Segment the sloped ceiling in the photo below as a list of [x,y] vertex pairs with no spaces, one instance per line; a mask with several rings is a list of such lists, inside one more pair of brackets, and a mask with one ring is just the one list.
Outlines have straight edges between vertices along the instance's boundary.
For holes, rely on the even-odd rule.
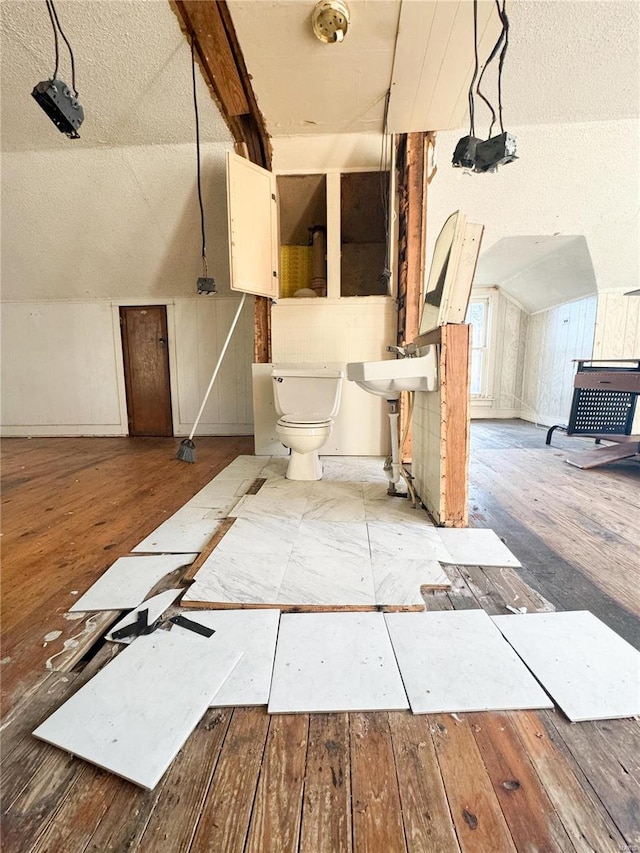
[[[195,134],[189,45],[169,4],[158,0],[92,0],[88,2],[57,0],[56,7],[63,28],[74,50],[80,99],[85,111],[85,120],[80,129],[81,140],[71,141],[57,131],[29,94],[36,83],[51,76],[54,65],[54,44],[50,22],[44,2],[13,0],[1,3],[2,51],[2,150],[32,150],[183,143],[195,141]],[[231,143],[231,136],[199,72],[198,79],[202,141]],[[70,65],[65,46],[61,41],[60,77],[70,84]]]
[[550,235],[504,237],[480,256],[474,280],[475,287],[498,285],[531,313],[596,293],[597,289],[593,266],[585,236]]

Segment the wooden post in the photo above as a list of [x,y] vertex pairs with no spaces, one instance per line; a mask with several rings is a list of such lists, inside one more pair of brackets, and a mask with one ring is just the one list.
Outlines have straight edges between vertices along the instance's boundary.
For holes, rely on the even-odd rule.
[[449,324],[434,329],[416,339],[418,346],[434,345],[438,351],[439,388],[435,391],[427,393],[418,392],[414,419],[415,429],[413,470],[417,492],[438,525],[450,527],[466,527],[468,523],[468,485],[470,422],[469,388],[470,384],[469,358],[470,348],[470,325]]
[[[398,138],[396,160],[397,164],[399,204],[398,219],[398,309],[397,344],[403,347],[418,336],[424,291],[427,196],[427,147],[432,138],[429,133],[417,132],[402,135]],[[402,397],[400,405],[400,430],[403,435],[409,416],[406,397]],[[402,461],[411,461],[412,449],[411,429],[402,449]]]
[[440,452],[441,502],[439,523],[445,526],[464,527],[468,526],[468,500],[470,425],[469,389],[470,385],[469,357],[470,351],[470,325],[452,325],[441,326],[440,365],[440,397],[441,419]]

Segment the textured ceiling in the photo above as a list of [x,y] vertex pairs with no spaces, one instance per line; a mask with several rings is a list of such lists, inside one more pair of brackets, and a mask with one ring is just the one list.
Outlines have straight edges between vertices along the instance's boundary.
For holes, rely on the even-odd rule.
[[474,280],[474,286],[491,286],[497,284],[514,298],[530,313],[545,309],[551,306],[597,293],[595,274],[586,239],[582,236],[538,236],[504,237],[481,255]]
[[[324,45],[315,39],[309,26],[313,0],[277,2],[270,0],[228,0],[260,107],[272,136],[382,130],[383,96],[390,84],[400,8],[400,0],[349,0],[352,16],[351,28],[342,44]],[[511,22],[510,45],[505,67],[503,85],[506,123],[512,125],[599,121],[637,117],[640,103],[640,3],[634,0],[510,0],[507,4]],[[472,16],[472,0],[438,0],[456,9],[457,21]],[[415,85],[403,93],[394,88],[392,98],[415,98]],[[415,76],[419,75],[425,53],[415,52]],[[480,103],[477,110],[483,131],[487,112]],[[411,4],[433,5],[432,0],[402,0]],[[487,71],[485,91],[491,92],[491,73]],[[470,63],[472,46],[460,61]]]
[[385,95],[390,83],[401,0],[347,0],[351,13],[351,26],[342,44],[323,44],[313,35],[310,22],[314,2],[306,0],[229,0],[229,7],[258,101],[269,131],[274,136],[308,134],[354,133],[381,130]]
[[[2,33],[2,141],[4,150],[55,149],[92,146],[119,146],[192,142],[195,137],[189,46],[169,5],[165,0],[57,0],[56,7],[63,28],[74,50],[78,91],[86,115],[78,140],[70,141],[57,131],[29,94],[36,83],[51,76],[54,65],[54,47],[52,31],[44,0],[4,0],[0,5]],[[229,142],[232,138],[198,72],[202,141]],[[61,62],[59,77],[70,84],[70,67],[65,45],[61,42]]]
[[[58,0],[58,14],[76,52],[78,87],[86,116],[79,140],[72,143],[56,131],[29,95],[34,84],[50,75],[53,68],[53,40],[44,0],[4,0],[0,5],[2,24],[2,133],[4,150],[57,149],[67,146],[109,146],[190,142],[194,137],[188,46],[168,2],[156,0]],[[353,22],[343,45],[323,45],[314,38],[309,27],[313,0],[229,0],[231,12],[269,131],[275,136],[381,131],[385,94],[391,80],[401,0],[350,0]],[[640,3],[634,0],[510,0],[511,42],[503,79],[506,126],[598,121],[637,117],[640,103]],[[230,142],[230,136],[199,74],[203,140]],[[472,0],[438,0],[458,7],[457,18],[472,13]],[[63,48],[62,78],[69,82],[69,63]],[[478,115],[482,133],[487,114],[479,104]],[[415,5],[433,0],[402,0]]]

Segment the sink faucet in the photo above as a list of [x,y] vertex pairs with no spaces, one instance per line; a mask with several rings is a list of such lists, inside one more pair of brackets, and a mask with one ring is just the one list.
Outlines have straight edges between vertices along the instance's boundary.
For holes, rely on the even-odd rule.
[[389,345],[386,347],[386,351],[397,354],[401,358],[408,358],[417,357],[418,351],[416,346],[413,342],[404,347]]

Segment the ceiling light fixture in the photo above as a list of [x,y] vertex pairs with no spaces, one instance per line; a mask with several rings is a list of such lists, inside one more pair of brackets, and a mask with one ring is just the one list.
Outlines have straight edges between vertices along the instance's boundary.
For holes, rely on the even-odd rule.
[[338,43],[342,42],[347,32],[350,22],[350,12],[346,3],[341,0],[321,0],[315,6],[312,13],[312,26],[315,36],[324,43]]
[[[70,44],[61,26],[53,0],[45,0],[54,35],[55,51],[55,68],[51,79],[43,81],[37,84],[32,91],[32,96],[58,129],[68,137],[72,139],[79,138],[78,130],[84,119],[84,111],[78,99],[75,76],[75,58]],[[69,51],[71,66],[71,76],[72,82],[71,89],[61,80],[57,77],[59,65],[59,42],[58,33],[62,37]]]

